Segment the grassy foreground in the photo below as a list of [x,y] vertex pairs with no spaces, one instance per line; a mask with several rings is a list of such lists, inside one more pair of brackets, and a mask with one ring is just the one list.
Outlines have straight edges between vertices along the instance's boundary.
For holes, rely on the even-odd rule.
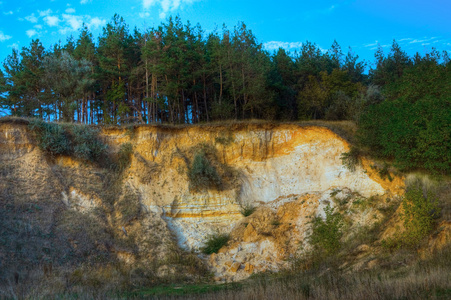
[[240,284],[206,285],[192,286],[170,286],[139,290],[123,296],[128,298],[145,299],[451,299],[451,247],[448,247],[427,260],[415,262],[411,265],[406,264],[410,257],[417,255],[413,252],[401,252],[386,256],[386,261],[374,269],[355,273],[338,271],[337,264],[331,261],[323,264],[312,270],[300,272],[291,271],[279,274],[266,274],[254,276]]

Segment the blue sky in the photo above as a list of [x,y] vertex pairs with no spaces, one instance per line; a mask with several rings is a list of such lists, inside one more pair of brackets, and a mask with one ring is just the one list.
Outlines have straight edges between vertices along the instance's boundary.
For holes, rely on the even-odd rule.
[[346,52],[349,46],[362,58],[373,61],[375,49],[378,43],[388,51],[393,39],[397,40],[403,49],[410,54],[417,52],[424,53],[435,47],[439,50],[451,51],[451,17],[451,0],[408,0],[337,0],[333,1],[325,0],[308,1],[266,0],[255,1],[237,0],[222,1],[218,0],[109,0],[80,0],[76,1],[50,0],[35,1],[29,0],[0,0],[0,61],[4,60],[13,47],[20,48],[29,45],[32,39],[40,38],[46,48],[60,40],[64,43],[68,35],[78,36],[79,29],[83,22],[87,24],[96,38],[101,32],[102,27],[117,13],[124,18],[131,29],[135,26],[142,29],[158,25],[170,15],[180,15],[184,23],[188,20],[193,24],[200,23],[206,32],[211,31],[216,27],[221,28],[224,22],[230,29],[242,20],[249,27],[266,49],[271,51],[281,46],[292,52],[307,40],[314,42],[324,49],[329,49],[335,38]]

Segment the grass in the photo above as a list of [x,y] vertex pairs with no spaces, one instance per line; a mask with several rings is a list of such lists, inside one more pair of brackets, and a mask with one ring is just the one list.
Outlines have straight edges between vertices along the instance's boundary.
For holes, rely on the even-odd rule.
[[[315,120],[288,122],[261,120],[257,119],[241,120],[232,120],[227,120],[193,124],[177,124],[163,123],[159,124],[119,125],[111,125],[107,124],[97,125],[84,125],[89,127],[115,130],[125,128],[126,134],[133,138],[137,128],[155,127],[165,131],[176,131],[183,130],[189,127],[195,127],[207,130],[216,130],[221,128],[225,128],[229,130],[247,130],[252,128],[256,128],[270,130],[282,125],[290,125],[302,127],[306,127],[315,126],[327,128],[350,143],[354,143],[357,127],[355,123],[351,121],[337,121]],[[18,117],[8,116],[6,117],[0,117],[0,123],[19,124],[28,125],[33,119]],[[233,138],[226,136],[219,136],[217,142],[226,146],[231,142],[233,142]]]
[[399,257],[389,257],[387,261],[396,267],[390,269],[378,268],[370,270],[347,272],[336,268],[329,264],[324,264],[312,269],[301,271],[287,271],[279,273],[264,273],[253,275],[248,279],[239,283],[183,285],[167,285],[149,288],[143,288],[126,294],[127,298],[178,299],[213,299],[217,300],[228,299],[348,299],[355,300],[366,299],[370,300],[391,299],[449,299],[451,295],[451,274],[449,270],[451,266],[451,247],[447,247],[432,257],[423,261],[419,261],[407,266],[395,262]]
[[228,283],[226,284],[204,284],[188,285],[184,284],[174,285],[164,285],[151,288],[144,289],[127,294],[127,297],[134,298],[146,297],[151,296],[192,296],[229,290],[240,290],[244,284],[238,283]]

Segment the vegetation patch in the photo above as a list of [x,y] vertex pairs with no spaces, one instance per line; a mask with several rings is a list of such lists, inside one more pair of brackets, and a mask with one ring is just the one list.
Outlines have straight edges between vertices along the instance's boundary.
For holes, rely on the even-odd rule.
[[213,234],[209,235],[205,243],[205,246],[200,249],[204,254],[210,254],[217,253],[222,247],[226,245],[230,238],[230,235],[223,233],[222,234],[216,233],[217,234]]
[[129,166],[131,162],[131,157],[133,153],[133,145],[130,143],[122,143],[117,154],[117,168],[122,171],[123,170]]
[[[241,183],[239,180],[239,172],[235,169],[220,161],[216,149],[213,145],[205,143],[200,143],[186,150],[182,150],[177,148],[174,154],[182,158],[186,164],[186,171],[183,167],[178,169],[179,173],[186,173],[189,181],[189,187],[191,191],[198,192],[211,189],[222,190],[240,189]],[[194,156],[190,154],[194,152]]]
[[316,217],[312,222],[312,232],[309,238],[310,243],[313,248],[315,253],[322,253],[326,256],[329,256],[338,253],[341,247],[341,243],[340,241],[343,234],[342,229],[344,223],[341,214],[333,212],[333,208],[328,205],[324,209],[325,213],[325,217],[324,221],[321,217]]
[[390,249],[404,247],[417,247],[426,236],[431,233],[438,217],[440,216],[441,210],[438,205],[438,200],[436,194],[431,190],[426,190],[418,183],[407,188],[402,204],[403,211],[401,217],[405,230],[404,232],[397,234],[393,237],[382,241],[383,246]]
[[35,134],[39,147],[52,155],[64,155],[71,156],[86,161],[98,162],[100,160],[101,156],[105,154],[108,146],[102,142],[98,136],[99,130],[93,127],[84,125],[47,123],[41,120],[35,119],[29,122],[29,127]]
[[360,149],[354,146],[351,146],[350,150],[348,152],[342,153],[340,158],[341,158],[343,165],[353,173],[356,169],[361,163],[361,157],[362,153],[361,153]]
[[245,217],[247,217],[251,215],[255,212],[256,208],[250,204],[244,204],[246,205],[242,205],[240,209],[241,214]]
[[223,291],[236,291],[241,289],[243,285],[242,283],[230,283],[221,285],[215,284],[203,284],[189,285],[185,284],[173,285],[162,285],[151,288],[143,289],[132,293],[131,295],[134,297],[163,296],[183,296],[196,295],[210,293],[215,293]]
[[228,146],[234,142],[234,140],[233,136],[229,135],[228,136],[222,135],[215,138],[215,143],[218,143],[224,146]]
[[196,153],[193,160],[191,165],[188,169],[188,176],[190,184],[190,189],[196,191],[220,187],[221,183],[221,179],[215,167],[211,163],[207,157],[204,151],[199,151],[201,152]]

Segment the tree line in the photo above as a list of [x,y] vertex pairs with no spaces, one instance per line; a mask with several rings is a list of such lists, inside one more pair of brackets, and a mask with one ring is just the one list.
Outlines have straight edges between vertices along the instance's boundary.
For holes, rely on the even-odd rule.
[[13,115],[54,120],[75,121],[85,123],[123,124],[132,122],[147,123],[161,122],[180,123],[194,123],[228,119],[242,119],[253,118],[287,120],[331,118],[340,119],[349,117],[339,106],[341,101],[351,101],[366,90],[367,76],[363,74],[365,65],[351,50],[345,57],[336,41],[328,52],[324,52],[315,44],[307,42],[293,55],[280,48],[274,55],[264,50],[251,31],[242,23],[229,30],[226,26],[207,35],[199,25],[183,24],[179,17],[171,18],[156,28],[130,30],[123,19],[116,14],[105,27],[96,42],[86,26],[81,29],[77,39],[70,37],[63,46],[60,42],[46,50],[39,40],[32,40],[29,46],[18,50],[14,49],[4,62],[0,75],[0,85],[2,94],[1,105]]
[[327,52],[307,40],[297,52],[290,53],[281,48],[273,53],[264,50],[262,45],[243,22],[231,29],[225,26],[208,34],[199,25],[183,24],[179,17],[171,18],[157,27],[131,30],[121,16],[115,15],[105,27],[96,42],[86,26],[81,27],[78,38],[69,37],[64,45],[60,42],[46,50],[37,38],[21,50],[13,49],[0,70],[0,109],[8,114],[25,117],[35,117],[50,121],[64,121],[91,124],[167,123],[182,124],[234,119],[260,119],[289,121],[318,119],[335,120],[353,120],[359,124],[359,143],[371,150],[373,155],[391,159],[401,168],[420,168],[441,173],[451,173],[451,64],[447,51],[440,52],[433,48],[428,54],[409,56],[395,40],[386,54],[380,46],[376,49],[374,65],[362,60],[350,49],[345,54],[336,40]]

